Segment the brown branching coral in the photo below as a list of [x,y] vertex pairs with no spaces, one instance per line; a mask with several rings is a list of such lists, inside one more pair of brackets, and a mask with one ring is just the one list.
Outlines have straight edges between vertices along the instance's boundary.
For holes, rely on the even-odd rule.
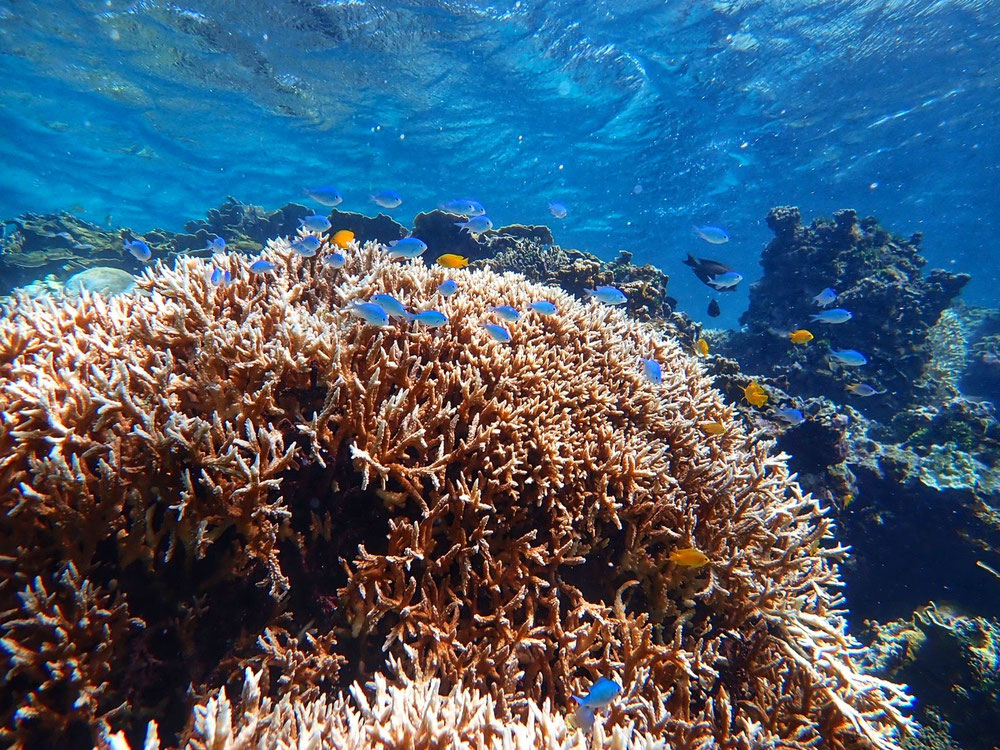
[[[380,246],[353,247],[342,271],[291,253],[285,240],[266,250],[278,271],[253,277],[239,255],[214,258],[237,279],[232,286],[212,286],[204,260],[179,259],[175,268],[157,266],[140,283],[141,293],[108,301],[86,295],[73,304],[25,301],[0,327],[0,508],[4,574],[23,582],[65,561],[110,589],[113,584],[148,628],[173,635],[189,669],[170,678],[207,695],[251,666],[272,672],[267,685],[286,713],[348,709],[323,697],[359,678],[380,677],[388,656],[447,691],[467,690],[500,721],[531,721],[540,704],[565,707],[599,675],[616,676],[626,688],[600,732],[642,731],[680,748],[760,745],[892,748],[908,699],[899,687],[857,673],[845,626],[834,561],[843,555],[821,510],[788,476],[783,459],[739,425],[692,357],[624,314],[506,274],[478,271],[461,275],[462,292],[445,300],[435,294],[444,269],[388,262]],[[347,303],[378,292],[392,294],[415,309],[440,308],[450,319],[442,329],[367,326],[346,312]],[[555,301],[559,316],[526,315],[513,327],[511,344],[495,343],[479,325],[497,303],[525,309],[536,298]],[[671,562],[671,553],[690,546],[706,554],[711,564],[694,570]],[[662,385],[644,379],[640,358],[656,358],[664,367]],[[138,727],[117,715],[94,718],[110,732]],[[697,425],[705,420],[725,423],[726,434],[708,439]]]
[[32,737],[36,725],[44,724],[54,728],[65,738],[81,731],[87,737],[87,726],[100,716],[107,716],[126,708],[109,702],[113,692],[105,689],[124,665],[123,645],[142,623],[129,617],[127,608],[121,600],[100,590],[82,577],[70,562],[54,581],[47,583],[39,576],[18,594],[21,607],[0,614],[0,670],[4,675],[5,692],[19,704],[12,717],[12,727],[0,729],[0,740],[9,739],[12,733],[23,740]]

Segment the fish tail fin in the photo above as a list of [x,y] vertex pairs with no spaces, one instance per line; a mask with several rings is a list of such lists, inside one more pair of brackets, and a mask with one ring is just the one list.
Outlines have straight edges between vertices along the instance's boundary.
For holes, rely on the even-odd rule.
[[698,259],[690,253],[688,253],[686,258],[683,263],[693,268],[697,268],[699,264]]

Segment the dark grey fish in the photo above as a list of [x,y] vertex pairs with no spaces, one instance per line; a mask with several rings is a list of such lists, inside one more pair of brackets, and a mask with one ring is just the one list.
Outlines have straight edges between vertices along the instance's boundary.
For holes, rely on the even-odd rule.
[[691,267],[696,275],[702,283],[711,286],[710,281],[714,278],[723,274],[733,272],[732,268],[720,262],[714,260],[697,258],[689,253],[687,259],[683,261],[685,265]]
[[715,318],[720,316],[721,310],[717,300],[712,299],[708,305],[707,314],[711,317]]

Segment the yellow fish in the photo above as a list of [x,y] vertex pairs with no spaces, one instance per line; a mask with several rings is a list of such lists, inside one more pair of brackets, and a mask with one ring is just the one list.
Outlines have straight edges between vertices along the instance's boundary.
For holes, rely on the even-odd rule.
[[456,254],[448,253],[438,257],[436,261],[442,267],[453,269],[459,269],[467,267],[469,263],[467,258]]
[[708,435],[713,436],[723,435],[726,431],[726,426],[719,422],[707,421],[698,422],[700,429]]
[[757,407],[761,407],[767,402],[768,398],[767,392],[758,384],[754,381],[743,389],[745,399],[752,405]]
[[790,341],[795,344],[805,344],[814,339],[813,333],[805,329],[800,329],[790,333],[789,336]]
[[691,547],[672,551],[668,559],[676,564],[684,567],[697,568],[701,567],[709,563],[709,558],[702,552],[695,548]]
[[340,230],[333,235],[332,241],[339,249],[344,249],[355,239],[355,235],[352,231],[346,230]]
[[707,342],[704,338],[699,338],[695,344],[694,347],[695,352],[700,356],[706,356],[709,352],[709,346]]

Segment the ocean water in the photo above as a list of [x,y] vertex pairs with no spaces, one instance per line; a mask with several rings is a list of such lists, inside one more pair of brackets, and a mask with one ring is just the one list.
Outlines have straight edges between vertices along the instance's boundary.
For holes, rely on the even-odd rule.
[[[759,272],[755,259],[770,235],[762,220],[771,205],[797,204],[808,219],[850,206],[904,235],[921,230],[930,264],[976,274],[964,297],[973,303],[992,300],[1000,277],[995,256],[1000,214],[994,191],[1000,182],[1000,9],[985,0],[856,2],[617,0],[613,2],[366,2],[361,0],[16,2],[0,1],[0,217],[73,208],[92,222],[175,230],[227,196],[272,207],[301,198],[303,185],[335,184],[346,197],[342,209],[375,212],[368,193],[388,187],[402,194],[401,222],[456,195],[479,198],[496,223],[549,223],[558,243],[611,258],[624,248],[671,274],[670,292],[694,319],[703,319],[710,294],[680,262],[688,251],[727,262],[753,282]],[[723,225],[733,239],[720,249],[693,237],[692,224]],[[746,284],[735,294],[723,295],[722,325],[733,325],[746,303]],[[546,210],[551,199],[567,204],[568,218],[556,222]]]
[[[937,342],[888,356],[935,358],[934,377],[977,367],[980,391],[964,393],[923,383],[866,401],[846,395],[847,375],[786,342],[767,388],[788,390],[780,406],[805,408],[802,432],[787,442],[802,483],[836,513],[839,535],[855,546],[843,567],[856,633],[866,618],[922,617],[945,622],[983,653],[984,674],[971,675],[952,641],[926,649],[913,692],[930,707],[943,706],[965,748],[996,750],[983,724],[1000,722],[1000,624],[996,620],[1000,572],[1000,509],[978,501],[1000,499],[1000,428],[987,397],[1000,392],[998,288],[1000,278],[1000,3],[983,0],[833,0],[670,0],[449,2],[341,0],[0,1],[0,221],[22,214],[68,211],[106,228],[179,230],[229,197],[272,210],[293,200],[323,211],[304,194],[308,186],[335,185],[345,199],[338,209],[374,215],[382,210],[409,227],[416,215],[457,197],[481,200],[495,224],[546,224],[559,244],[611,259],[623,251],[670,274],[668,294],[693,321],[734,332],[706,335],[719,352],[760,343],[736,334],[763,248],[773,236],[764,219],[772,206],[798,205],[806,222],[849,207],[903,236],[923,233],[921,252],[933,266],[973,276],[960,299],[992,310],[936,328]],[[123,680],[170,717],[164,731],[179,736],[189,711],[181,696],[201,674],[174,674],[161,703],[133,673],[171,661],[184,637],[163,638]],[[758,352],[745,350],[740,372],[713,373],[749,427],[784,437],[793,429],[773,416],[777,398],[752,410],[736,377],[766,378],[746,365]],[[736,293],[712,293],[682,262],[688,253],[724,262],[745,276]],[[714,225],[728,232],[728,242],[711,245],[693,233],[694,225]],[[388,188],[402,195],[401,207],[381,210],[368,196]],[[153,611],[144,586],[123,576],[122,589]],[[240,637],[220,626],[205,642],[226,649]],[[0,725],[14,721],[11,696],[0,687]],[[302,635],[313,626],[312,610],[298,602]],[[820,453],[848,445],[855,453],[829,460]],[[142,727],[134,716],[126,728],[135,748]],[[550,201],[566,204],[566,218],[551,215]],[[720,318],[705,312],[713,297],[723,306]],[[828,439],[847,422],[859,432]],[[321,604],[336,610],[336,597],[327,590]],[[814,325],[818,337],[842,327]],[[853,480],[829,468],[840,461]],[[932,595],[942,607],[926,614]]]

